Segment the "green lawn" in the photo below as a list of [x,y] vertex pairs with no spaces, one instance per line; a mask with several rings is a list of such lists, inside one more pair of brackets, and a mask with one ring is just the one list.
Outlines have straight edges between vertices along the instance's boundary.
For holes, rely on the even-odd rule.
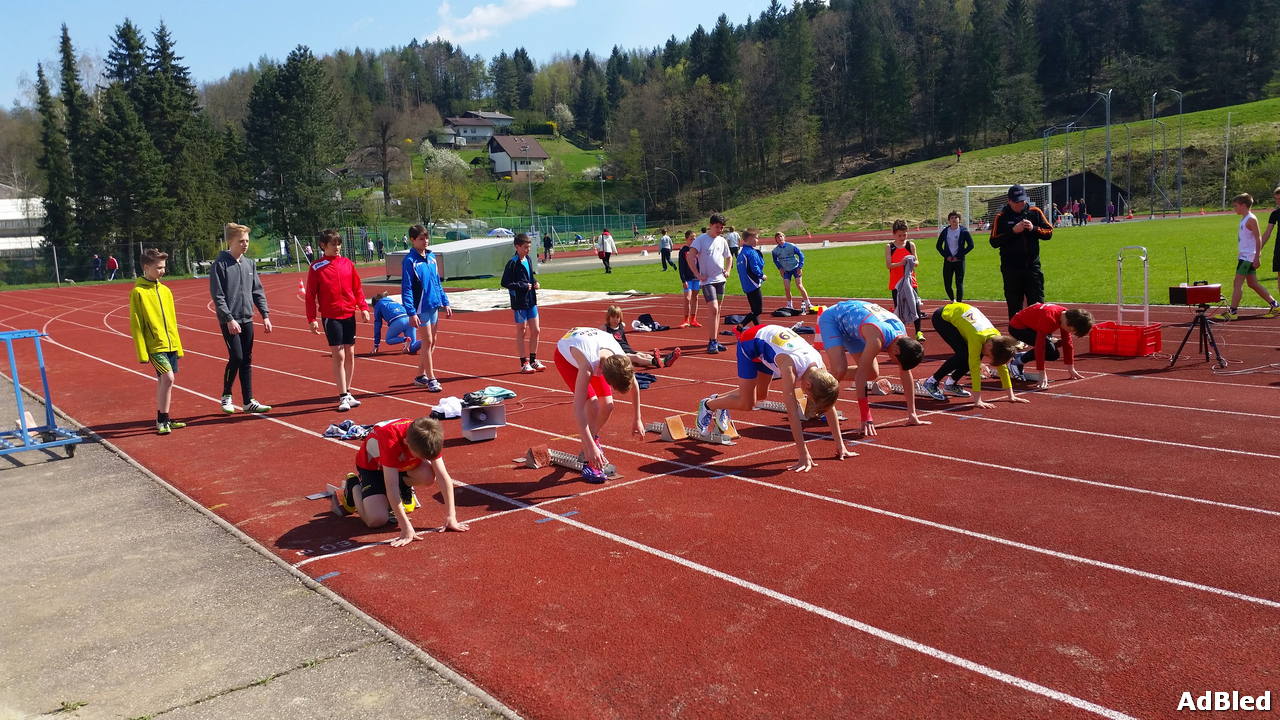
[[[1150,257],[1150,293],[1152,304],[1167,303],[1167,287],[1187,280],[1182,250],[1186,249],[1191,279],[1222,283],[1228,296],[1234,267],[1236,219],[1232,215],[1150,221],[1058,229],[1053,239],[1041,245],[1048,301],[1114,303],[1116,299],[1116,257],[1121,246],[1145,245]],[[888,275],[883,263],[883,244],[816,250],[806,255],[806,286],[814,296],[847,297],[888,297]],[[640,266],[618,266],[609,276],[596,269],[542,274],[542,282],[547,288],[608,291],[632,289],[656,293],[679,292],[678,279],[674,272],[661,272],[656,254],[652,264]],[[997,252],[987,244],[985,234],[978,234],[976,250],[970,254],[967,266],[966,297],[977,300],[1003,300]],[[939,258],[930,239],[919,243],[924,265],[917,272],[922,297],[928,302],[944,298]],[[1140,301],[1141,264],[1136,261],[1127,264],[1134,292],[1129,301]],[[1276,274],[1269,270],[1271,248],[1267,247],[1259,278],[1275,293]],[[782,284],[771,266],[767,267],[766,295],[782,295]],[[497,278],[484,280],[450,281],[448,285],[464,287],[499,287]],[[1243,304],[1260,307],[1264,303],[1247,288]],[[729,280],[731,294],[741,294],[736,277]]]

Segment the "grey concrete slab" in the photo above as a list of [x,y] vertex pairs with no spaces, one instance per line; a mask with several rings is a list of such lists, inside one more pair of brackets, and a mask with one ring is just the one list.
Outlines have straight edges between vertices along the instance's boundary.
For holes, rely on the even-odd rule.
[[[133,718],[186,713],[183,717],[316,717],[445,718],[494,718],[499,716],[340,605],[316,591],[102,445],[86,441],[72,459],[36,450],[0,459],[0,694],[0,720],[36,717],[79,702],[85,705],[55,715],[59,718]],[[12,397],[0,397],[0,418],[14,417]],[[389,679],[381,688],[375,678]]]

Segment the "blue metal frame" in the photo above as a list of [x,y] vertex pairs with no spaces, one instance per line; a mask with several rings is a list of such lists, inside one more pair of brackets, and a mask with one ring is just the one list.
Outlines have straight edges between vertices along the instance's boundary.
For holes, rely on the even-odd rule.
[[[73,446],[83,441],[76,431],[58,426],[55,420],[41,342],[44,333],[34,330],[0,331],[0,339],[5,343],[18,415],[16,429],[0,431],[0,456],[26,450],[36,450],[62,446]],[[32,425],[28,422],[13,344],[14,340],[33,338],[41,378],[45,411],[44,425]],[[74,451],[73,447],[67,447],[69,457]]]

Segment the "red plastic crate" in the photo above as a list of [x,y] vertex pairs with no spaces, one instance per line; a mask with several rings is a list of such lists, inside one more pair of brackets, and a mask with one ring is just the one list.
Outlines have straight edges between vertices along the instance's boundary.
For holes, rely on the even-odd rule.
[[1142,326],[1124,325],[1108,321],[1094,324],[1089,336],[1091,353],[1098,354],[1134,357],[1146,356],[1158,352],[1162,349],[1161,323]]

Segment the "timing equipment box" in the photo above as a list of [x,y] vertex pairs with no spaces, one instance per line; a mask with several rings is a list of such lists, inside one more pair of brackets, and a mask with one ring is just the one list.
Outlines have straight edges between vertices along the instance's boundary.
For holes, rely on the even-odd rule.
[[1221,284],[1196,283],[1192,285],[1183,284],[1169,287],[1170,304],[1183,305],[1213,304],[1222,301]]

